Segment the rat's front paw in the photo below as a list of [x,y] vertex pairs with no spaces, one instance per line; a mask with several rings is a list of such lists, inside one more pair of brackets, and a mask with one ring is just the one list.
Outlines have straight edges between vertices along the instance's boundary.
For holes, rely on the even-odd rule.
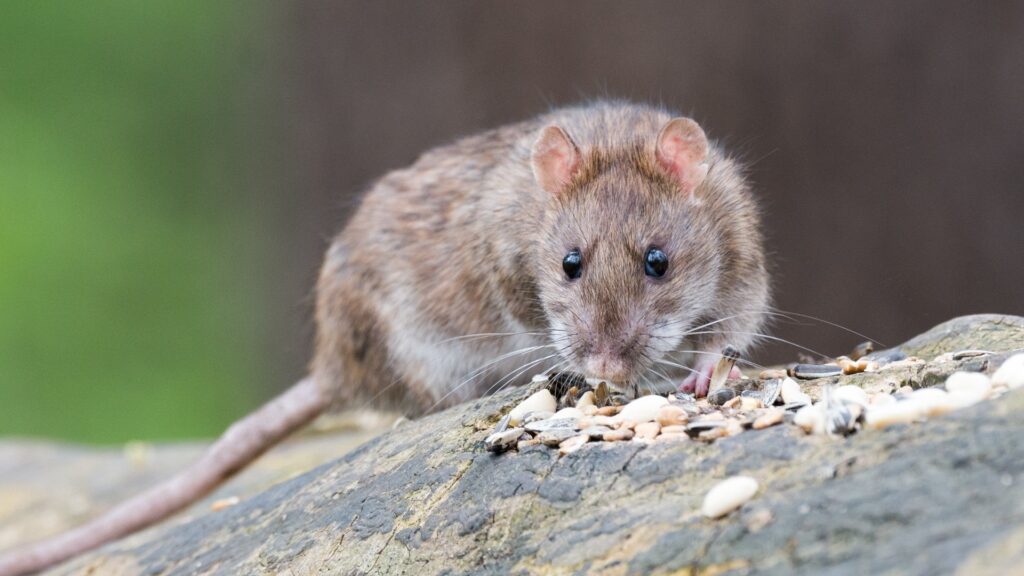
[[[681,392],[692,393],[698,398],[704,397],[708,394],[711,376],[717,363],[717,359],[698,361],[693,371],[683,381],[678,388]],[[741,377],[741,372],[734,366],[730,372],[728,378],[732,379]]]

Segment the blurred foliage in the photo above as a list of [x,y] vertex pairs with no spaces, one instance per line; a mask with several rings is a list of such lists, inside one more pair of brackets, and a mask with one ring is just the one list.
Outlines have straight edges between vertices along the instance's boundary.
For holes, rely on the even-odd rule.
[[251,111],[239,93],[239,59],[244,57],[246,31],[255,27],[257,5],[196,1],[124,2],[4,2],[0,9],[0,435],[37,435],[90,442],[211,436],[255,404],[257,296],[244,288],[255,265],[238,243],[255,229],[253,208],[241,207],[246,155],[240,122]]

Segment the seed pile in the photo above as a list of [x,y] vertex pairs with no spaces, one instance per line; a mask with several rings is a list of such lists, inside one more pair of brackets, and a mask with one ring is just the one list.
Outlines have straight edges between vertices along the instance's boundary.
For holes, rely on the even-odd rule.
[[[1010,357],[991,377],[979,372],[953,372],[942,386],[913,389],[907,386],[891,391],[868,391],[856,385],[822,386],[816,402],[799,381],[883,370],[926,363],[918,358],[872,357],[867,344],[829,364],[794,364],[786,370],[765,370],[756,378],[726,379],[739,355],[727,349],[713,374],[709,396],[700,400],[681,392],[636,397],[615,391],[607,383],[566,372],[535,376],[533,385],[540,388],[505,415],[485,441],[487,450],[502,452],[537,445],[557,448],[563,456],[589,443],[628,441],[647,443],[689,441],[712,442],[717,439],[786,423],[797,426],[810,434],[848,435],[863,428],[874,429],[922,420],[976,404],[1015,388],[1024,387],[1024,353]],[[934,361],[960,360],[991,354],[985,351],[969,350],[941,356]]]

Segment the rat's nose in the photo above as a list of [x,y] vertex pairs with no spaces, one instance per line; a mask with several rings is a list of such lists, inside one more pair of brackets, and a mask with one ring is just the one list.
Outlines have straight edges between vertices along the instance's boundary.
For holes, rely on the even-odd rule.
[[587,376],[619,383],[624,382],[627,378],[629,372],[627,364],[620,356],[604,353],[589,355],[584,364],[584,368]]

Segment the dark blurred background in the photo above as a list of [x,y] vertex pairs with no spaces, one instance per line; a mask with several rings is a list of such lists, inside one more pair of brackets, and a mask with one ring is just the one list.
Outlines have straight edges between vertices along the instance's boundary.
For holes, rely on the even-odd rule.
[[[559,2],[489,3],[160,1],[140,4],[123,0],[89,3],[9,2],[0,7],[0,434],[37,435],[93,442],[209,436],[303,374],[311,343],[311,290],[323,250],[368,182],[436,144],[583,99],[608,96],[661,103],[696,117],[709,133],[746,158],[764,206],[778,308],[827,319],[892,345],[954,315],[981,312],[1024,313],[1024,240],[1020,237],[1024,210],[1024,4],[1011,2]],[[844,353],[862,339],[826,323],[778,321],[772,334],[829,354]],[[794,360],[798,349],[775,343],[758,352],[763,363]]]

